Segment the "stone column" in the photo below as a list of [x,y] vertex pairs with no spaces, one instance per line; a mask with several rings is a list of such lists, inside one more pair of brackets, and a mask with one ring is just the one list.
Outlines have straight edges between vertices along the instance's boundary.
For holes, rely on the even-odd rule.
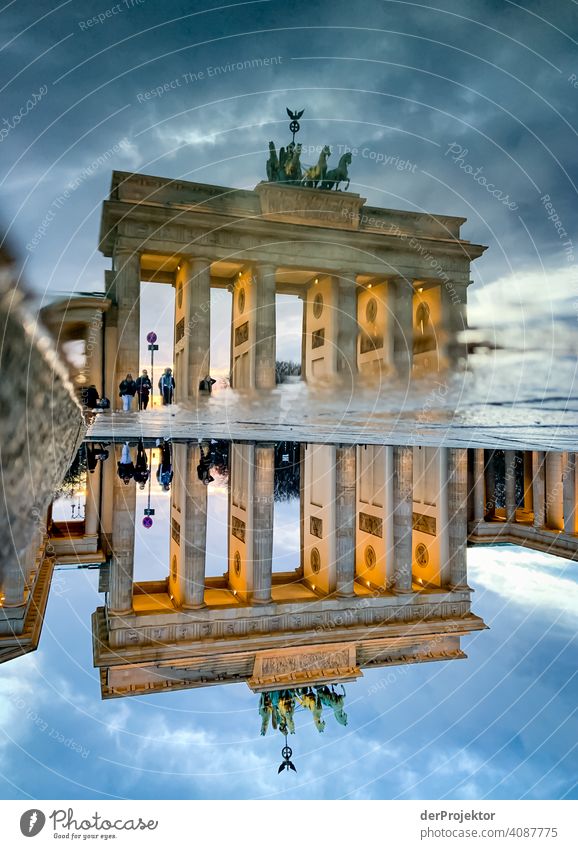
[[107,556],[111,554],[112,550],[112,535],[113,519],[114,491],[115,479],[117,475],[117,469],[115,457],[115,448],[113,446],[109,448],[109,456],[107,460],[102,463],[100,509],[100,514],[99,519],[100,523],[101,543],[104,552]]
[[115,372],[116,376],[114,390],[115,394],[111,399],[111,406],[121,407],[118,391],[118,385],[130,371],[135,379],[139,375],[140,333],[140,254],[129,249],[116,249],[114,258],[115,274],[114,290],[116,294],[117,304],[117,352]]
[[505,451],[505,499],[506,521],[511,522],[516,522],[516,476],[515,471],[516,451]]
[[450,367],[455,366],[459,361],[467,356],[467,348],[464,342],[459,340],[459,336],[467,327],[467,289],[468,283],[454,280],[442,280],[440,284],[442,311],[442,323],[444,331],[443,346],[446,359]]
[[[132,612],[134,561],[134,539],[136,503],[136,485],[133,479],[127,486],[116,473],[113,488],[112,549],[109,584],[108,611],[112,614],[123,614]],[[119,463],[122,446],[116,446],[113,459],[112,455],[107,462]]]
[[545,521],[545,479],[546,475],[545,456],[545,452],[537,451],[532,451],[532,468],[533,472],[532,485],[533,511],[534,511],[533,524],[534,528],[540,528],[544,527]]
[[276,269],[274,265],[259,263],[254,266],[253,277],[256,289],[255,342],[255,388],[260,389],[274,389],[276,384],[275,370],[276,352],[276,282],[275,277]]
[[474,521],[478,523],[483,521],[485,516],[486,510],[485,485],[485,470],[484,449],[474,449]]
[[411,375],[413,360],[413,301],[414,289],[412,281],[400,276],[389,279],[389,287],[391,295],[390,306],[392,313],[390,324],[393,330],[393,365],[400,380],[407,380]]
[[90,323],[86,326],[85,341],[85,352],[87,385],[94,384],[100,394],[105,394],[105,389],[103,373],[104,360],[103,343],[104,328],[102,311],[94,310],[93,318]]
[[101,483],[101,462],[99,461],[96,468],[92,473],[86,471],[86,490],[85,513],[84,523],[86,535],[97,535],[99,531],[100,519]]
[[533,512],[533,506],[532,475],[532,452],[524,451],[523,453],[524,475],[524,492],[523,496],[524,510],[528,512]]
[[448,480],[447,489],[448,495],[449,585],[452,590],[468,589],[467,580],[467,449],[461,449],[449,448],[448,453]]
[[485,479],[486,487],[486,507],[485,518],[487,522],[495,517],[496,503],[496,481],[495,454],[495,450],[489,450],[486,455],[487,459]]
[[350,597],[354,595],[355,566],[355,532],[356,510],[356,445],[337,445],[336,450],[336,484],[335,507],[336,541],[336,575],[335,596],[340,597]]
[[6,608],[23,606],[24,602],[24,594],[26,579],[25,573],[29,554],[28,546],[17,552],[13,550],[12,555],[4,560],[0,565],[0,596],[1,602],[0,606]]
[[394,590],[395,566],[394,510],[393,457],[393,446],[384,446],[385,460],[385,473],[384,504],[385,508],[383,516],[383,524],[384,544],[386,560],[386,573],[383,588],[388,591]]
[[187,363],[188,387],[177,387],[180,398],[197,398],[201,379],[210,372],[210,260],[199,257],[191,257],[185,261],[185,266],[184,270],[186,290],[185,334],[187,341],[185,352]]
[[253,528],[253,589],[252,600],[254,604],[265,604],[271,601],[273,535],[274,503],[274,471],[275,461],[273,444],[267,443],[259,443],[255,445],[254,459],[254,493]]
[[235,289],[234,285],[227,286],[227,290],[231,295],[231,307],[230,330],[230,363],[229,380],[231,388],[235,388],[233,379],[234,363],[234,330],[235,308]]
[[395,447],[393,449],[393,524],[394,546],[393,591],[397,594],[412,593],[412,531],[413,509],[413,447]]
[[305,526],[305,522],[304,518],[305,514],[305,445],[301,442],[299,445],[299,500],[300,532],[299,574],[302,579],[304,572]]
[[302,315],[302,326],[301,349],[301,380],[306,381],[307,379],[307,367],[306,369],[307,358],[307,294],[303,295],[299,295],[302,305],[303,312]]
[[576,500],[576,455],[572,452],[564,452],[562,456],[563,501],[563,514],[564,532],[568,534],[573,534],[575,530]]
[[346,380],[354,380],[357,373],[357,336],[358,332],[357,313],[357,288],[355,278],[348,271],[334,277],[335,309],[333,324],[335,331],[336,359],[336,373],[343,375]]
[[[116,371],[118,328],[118,307],[113,303],[105,315],[104,319],[105,323],[103,335],[104,359],[104,375],[103,394],[110,400],[112,409],[114,409],[118,395],[118,385],[116,381],[117,372]],[[114,272],[109,272],[112,276]]]
[[190,442],[186,447],[186,471],[184,501],[184,534],[183,553],[180,566],[183,571],[180,580],[182,599],[182,607],[186,609],[197,609],[204,606],[206,547],[207,517],[207,486],[199,480],[197,469],[200,461],[201,451],[200,444]]

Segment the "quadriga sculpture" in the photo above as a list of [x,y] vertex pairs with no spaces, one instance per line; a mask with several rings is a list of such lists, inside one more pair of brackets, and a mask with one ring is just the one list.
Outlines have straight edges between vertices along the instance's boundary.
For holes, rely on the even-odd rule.
[[271,140],[269,144],[269,157],[266,163],[267,181],[272,182],[280,182],[298,184],[308,187],[342,191],[339,187],[341,182],[346,182],[345,191],[349,188],[350,182],[348,168],[352,160],[351,152],[343,153],[336,168],[327,171],[327,161],[331,153],[330,147],[325,145],[320,154],[317,164],[308,168],[303,176],[300,159],[302,148],[301,144],[289,143],[286,148],[281,146],[278,156],[275,145]]
[[350,181],[348,173],[348,165],[350,165],[352,160],[352,156],[351,152],[346,152],[341,157],[337,167],[326,172],[325,178],[321,184],[321,189],[330,189],[335,188],[338,192],[340,182],[347,181],[347,185],[345,186],[345,190],[349,189]]
[[317,164],[307,169],[302,180],[302,186],[314,188],[325,179],[327,168],[327,159],[331,154],[331,150],[329,146],[325,145],[320,154]]
[[283,735],[295,733],[294,714],[297,702],[302,708],[310,711],[317,730],[321,733],[325,727],[325,722],[322,717],[323,707],[331,707],[338,723],[346,727],[348,719],[344,709],[345,690],[342,685],[342,694],[336,693],[334,684],[330,688],[324,685],[312,688],[308,687],[267,692],[261,694],[259,704],[259,713],[261,717],[261,735],[266,735],[270,723],[274,730],[279,730]]

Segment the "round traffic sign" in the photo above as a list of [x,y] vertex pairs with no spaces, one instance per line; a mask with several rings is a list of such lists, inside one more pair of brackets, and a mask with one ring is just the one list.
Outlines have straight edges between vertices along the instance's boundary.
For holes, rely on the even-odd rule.
[[152,527],[153,523],[153,519],[149,516],[145,516],[142,521],[143,526],[148,529]]
[[146,337],[148,344],[152,344],[156,343],[157,339],[157,334],[154,332],[149,332]]

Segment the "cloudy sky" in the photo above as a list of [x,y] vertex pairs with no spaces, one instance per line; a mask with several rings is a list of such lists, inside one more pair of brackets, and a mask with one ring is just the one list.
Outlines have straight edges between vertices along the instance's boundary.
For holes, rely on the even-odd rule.
[[[575,220],[578,93],[578,8],[574,2],[463,0],[411,2],[376,0],[318,2],[262,0],[209,4],[171,0],[121,0],[117,4],[67,0],[61,3],[11,1],[0,10],[2,80],[0,116],[0,214],[10,239],[26,264],[26,277],[38,293],[101,289],[107,261],[96,250],[101,203],[108,191],[113,168],[251,189],[263,176],[268,141],[288,142],[286,107],[305,109],[300,136],[304,146],[330,143],[335,160],[345,145],[359,149],[351,165],[352,189],[380,206],[467,216],[464,237],[491,247],[474,265],[469,316],[477,322],[539,320],[552,313],[575,316],[578,291]],[[143,316],[157,316],[170,308],[158,293],[143,303]]]

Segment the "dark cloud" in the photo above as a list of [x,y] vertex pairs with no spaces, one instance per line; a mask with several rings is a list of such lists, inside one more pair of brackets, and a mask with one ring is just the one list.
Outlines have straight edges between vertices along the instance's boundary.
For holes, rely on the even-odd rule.
[[[572,86],[572,74],[578,75],[576,7],[570,3],[455,2],[437,3],[374,2],[350,3],[263,2],[222,4],[131,2],[13,5],[2,13],[4,51],[0,52],[4,80],[11,80],[2,95],[2,116],[9,120],[42,85],[48,93],[0,142],[3,209],[18,245],[26,245],[64,186],[99,156],[109,154],[59,211],[48,233],[29,258],[28,274],[36,288],[100,288],[105,262],[95,253],[100,203],[108,190],[111,168],[132,169],[226,185],[252,186],[262,177],[268,139],[283,143],[287,136],[285,106],[306,108],[301,136],[305,146],[328,143],[359,148],[352,166],[353,188],[378,205],[467,215],[466,236],[491,248],[474,266],[474,278],[481,286],[515,272],[567,268],[566,256],[539,197],[547,192],[568,233],[572,232],[578,177],[575,161],[578,89]],[[495,198],[470,175],[478,170],[516,209]],[[457,164],[447,152],[453,142],[466,152]],[[109,151],[125,138],[130,144],[115,154]],[[409,161],[407,170],[397,170],[395,160]],[[161,96],[147,93],[168,84]],[[265,57],[278,60],[265,66],[260,63]],[[375,161],[383,153],[389,164]],[[240,71],[236,65],[254,62]]]

